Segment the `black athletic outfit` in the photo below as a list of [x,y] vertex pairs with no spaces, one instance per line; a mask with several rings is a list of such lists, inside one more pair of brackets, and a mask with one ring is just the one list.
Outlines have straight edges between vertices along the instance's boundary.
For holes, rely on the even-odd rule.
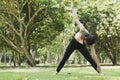
[[74,50],[76,49],[80,51],[87,61],[89,61],[89,62],[96,71],[97,71],[97,64],[96,63],[92,58],[85,45],[86,44],[81,44],[77,41],[76,40],[74,37],[69,44],[67,48],[63,58],[58,66],[56,70],[57,72],[61,72],[60,71],[64,65],[65,63],[68,59]]

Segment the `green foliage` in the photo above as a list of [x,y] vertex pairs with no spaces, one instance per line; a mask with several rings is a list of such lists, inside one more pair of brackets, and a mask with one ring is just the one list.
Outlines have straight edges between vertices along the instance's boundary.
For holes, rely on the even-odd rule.
[[[58,35],[59,35],[62,30],[64,30],[65,23],[69,20],[68,19],[66,15],[67,15],[65,8],[63,3],[58,0],[56,1],[57,0],[53,1],[55,0],[50,1],[48,0],[44,0],[39,4],[44,5],[48,6],[47,7],[45,11],[46,16],[47,16],[41,24],[37,25],[38,27],[33,32],[31,36],[31,39],[35,38],[34,39],[33,41],[32,39],[33,43],[40,45],[39,46],[39,47],[43,47],[52,43],[50,42]],[[37,45],[32,44],[35,46]]]
[[[29,43],[25,43],[27,49],[29,47],[37,52],[41,55],[45,55],[45,53],[49,50],[54,57],[57,54],[63,54],[64,51],[71,38],[75,33],[77,30],[76,25],[75,27],[71,13],[70,0],[62,0],[64,1],[58,0],[30,0],[31,2],[26,1],[28,0],[18,0],[20,1],[13,0],[9,2],[9,0],[1,0],[0,5],[0,45],[6,46],[10,48],[13,48],[9,45],[13,44],[9,42],[10,44],[5,43],[5,41],[2,36],[8,40],[12,42],[17,46],[18,46],[17,50],[22,50],[18,48],[23,47],[21,39],[22,36],[26,42],[30,42]],[[104,49],[103,53],[107,53],[107,56],[111,55],[115,57],[117,53],[116,51],[117,51],[119,45],[120,33],[119,28],[120,30],[120,3],[113,3],[112,1],[104,0],[105,1],[97,0],[74,0],[75,6],[78,10],[78,12],[80,20],[89,31],[96,37],[97,41],[97,50],[101,53]],[[30,20],[34,14],[38,9],[41,9],[31,21]],[[106,56],[106,55],[101,54],[102,56]],[[116,53],[114,54],[108,54],[110,53]],[[24,36],[27,35],[27,37]]]
[[[119,32],[120,26],[120,11],[119,7],[120,3],[114,3],[111,1],[101,1],[97,0],[99,1],[83,1],[83,4],[80,5],[80,9],[78,11],[80,15],[79,14],[80,20],[84,25],[90,32],[91,33],[95,36],[97,40],[96,40],[97,42],[98,50],[104,50],[108,57],[112,60],[113,64],[115,64],[116,60],[117,49],[120,37],[120,30]],[[100,46],[102,47],[100,49],[99,45]],[[87,6],[84,6],[85,5]]]
[[[64,11],[64,6],[62,6],[62,3],[58,0],[57,1],[51,0],[53,1],[45,0],[40,0],[42,1],[34,0],[36,1],[32,0],[29,5],[29,2],[27,1],[23,1],[23,0],[18,2],[14,0],[10,2],[8,1],[2,1],[2,5],[1,3],[0,5],[4,6],[1,8],[0,19],[1,17],[1,22],[2,24],[0,26],[1,29],[0,32],[4,38],[11,40],[14,44],[19,46],[20,48],[22,41],[20,40],[22,36],[25,40],[26,39],[30,41],[29,45],[30,44],[33,49],[35,47],[33,46],[40,45],[38,46],[42,47],[51,43],[52,40],[64,29],[64,25],[66,17],[64,16],[66,13],[65,9]],[[42,9],[37,13],[39,14],[34,15],[35,12],[40,9]],[[9,4],[11,5],[8,5]],[[7,5],[9,6],[6,6]]]
[[[36,0],[24,0],[18,1],[14,0],[10,1],[6,1],[2,0],[2,2],[0,5],[4,6],[1,8],[0,9],[0,20],[2,24],[0,26],[0,32],[1,36],[0,37],[5,41],[7,45],[6,46],[20,53],[29,56],[31,55],[27,54],[31,51],[29,50],[32,49],[37,52],[37,49],[51,44],[52,40],[58,35],[59,35],[62,30],[64,30],[64,26],[67,21],[68,18],[66,16],[66,10],[64,10],[64,7],[63,2],[62,2],[59,0],[40,0],[42,1]],[[32,62],[33,62],[33,60],[29,60]],[[32,58],[27,58],[30,59]]]
[[[114,54],[109,54],[110,51],[106,50],[109,49],[112,51],[116,51],[117,47],[116,45],[118,42],[120,37],[119,35],[120,31],[119,30],[120,28],[119,23],[120,25],[119,18],[119,5],[120,3],[114,3],[111,1],[108,2],[107,0],[105,1],[88,1],[89,0],[83,1],[78,1],[76,0],[75,3],[76,6],[74,7],[78,8],[78,12],[80,20],[89,31],[91,33],[96,37],[97,43],[96,47],[97,49],[97,54],[98,52],[102,60],[104,57],[106,60],[106,56],[107,56],[111,55],[116,56],[115,52],[110,52]],[[52,50],[54,48],[55,51],[49,50],[52,52],[59,54],[64,53],[64,49],[66,49],[67,44],[69,40],[75,33],[77,28],[72,25],[70,25],[69,22],[65,28],[65,31],[61,33],[61,35],[57,37],[58,39],[59,40],[54,40],[56,44],[53,45],[55,46],[50,45]],[[68,11],[68,14],[72,12],[69,12],[70,8],[70,2],[66,0],[66,1],[65,5],[68,6],[64,9]],[[71,13],[69,16],[71,21]],[[110,47],[109,47],[111,43],[112,46]],[[100,53],[104,53],[105,54],[100,54]],[[112,57],[113,59],[116,57]],[[108,43],[109,41],[110,43]],[[62,49],[61,47],[62,45]]]

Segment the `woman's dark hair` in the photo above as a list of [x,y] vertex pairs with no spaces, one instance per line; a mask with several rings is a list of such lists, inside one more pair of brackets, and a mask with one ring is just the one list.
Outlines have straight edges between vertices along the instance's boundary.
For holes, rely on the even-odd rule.
[[86,43],[89,45],[91,45],[95,43],[95,38],[90,34],[86,34],[85,37]]

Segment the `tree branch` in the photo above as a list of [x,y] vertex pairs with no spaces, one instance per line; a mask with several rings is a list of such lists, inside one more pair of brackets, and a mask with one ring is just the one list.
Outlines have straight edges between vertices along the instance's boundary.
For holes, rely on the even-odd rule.
[[20,35],[15,28],[12,27],[15,27],[10,24],[11,23],[5,22],[6,26],[7,24],[9,28],[13,30],[11,31],[14,31],[19,37]]
[[13,27],[15,26],[11,24],[7,21],[9,20],[7,20],[2,16],[0,16],[3,21],[2,22],[7,25],[9,25],[6,27],[9,27],[13,32],[14,30],[15,34],[17,34],[21,39],[22,40],[23,40],[22,33],[22,29],[23,31],[22,23],[25,27],[25,24],[22,22],[21,21],[18,17],[11,13],[8,13],[14,16],[18,21],[20,25],[20,33]]
[[27,34],[28,28],[31,24],[34,19],[37,15],[44,7],[40,8],[33,14],[33,15],[30,19],[26,26],[25,33],[24,37],[27,37]]
[[[19,16],[19,18],[14,14],[10,12],[6,12],[16,18],[17,21],[25,27],[25,25],[23,21],[22,22],[23,19],[21,17],[21,20]],[[23,16],[23,18],[24,18],[24,17]]]
[[[18,52],[20,52],[20,50],[11,40],[6,38],[3,34],[0,34],[0,35],[8,45],[12,47],[12,48]],[[1,30],[0,29],[0,31],[1,31]]]
[[24,7],[28,1],[29,0],[25,0],[25,2],[24,2],[20,11],[20,13],[21,13]]

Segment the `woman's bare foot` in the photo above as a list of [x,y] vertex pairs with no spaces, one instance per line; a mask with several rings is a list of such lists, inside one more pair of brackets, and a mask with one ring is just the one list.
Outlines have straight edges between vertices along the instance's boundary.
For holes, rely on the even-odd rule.
[[97,70],[100,76],[101,74],[102,76],[102,71],[100,65],[99,67],[98,65]]

